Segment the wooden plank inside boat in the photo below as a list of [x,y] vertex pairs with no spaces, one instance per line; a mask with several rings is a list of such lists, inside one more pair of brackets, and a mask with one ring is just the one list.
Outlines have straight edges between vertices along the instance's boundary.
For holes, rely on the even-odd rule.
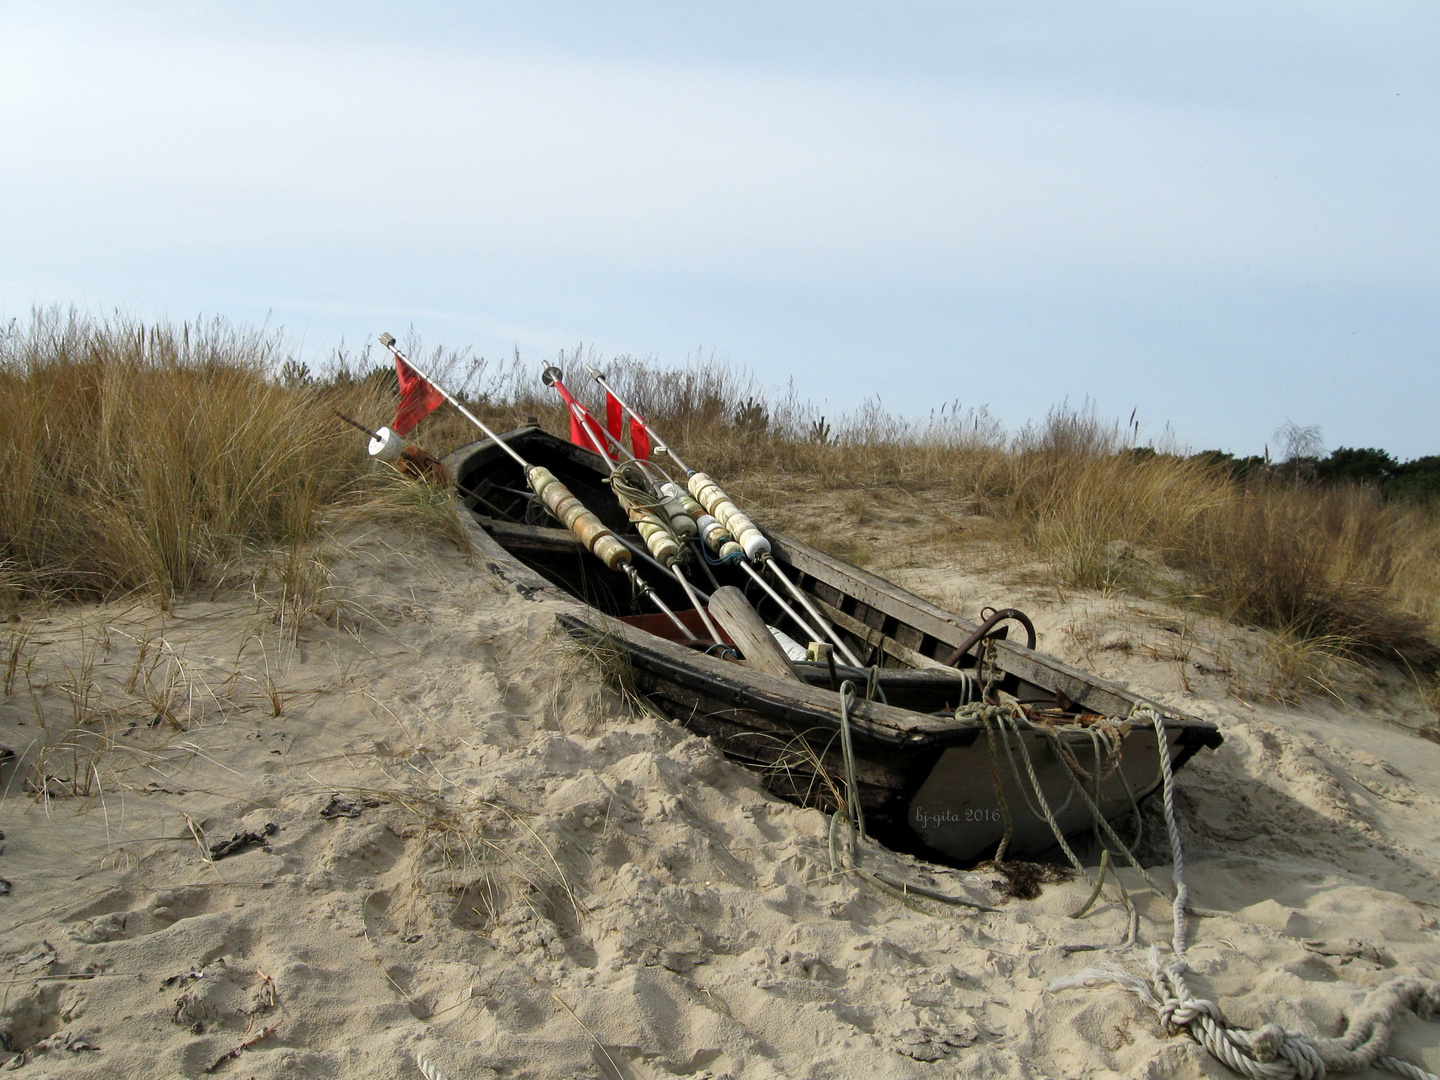
[[789,658],[773,636],[760,616],[738,588],[731,586],[719,588],[712,596],[708,608],[712,617],[729,636],[742,655],[742,662],[748,666],[784,678],[801,680]]

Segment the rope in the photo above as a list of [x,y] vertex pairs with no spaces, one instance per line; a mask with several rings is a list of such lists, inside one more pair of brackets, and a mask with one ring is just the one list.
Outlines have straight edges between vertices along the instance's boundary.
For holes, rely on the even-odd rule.
[[[850,727],[850,710],[856,695],[855,682],[846,679],[840,686],[841,714],[840,730],[843,762],[846,776],[845,809],[831,816],[828,838],[831,873],[850,872],[922,914],[924,910],[911,899],[911,894],[951,905],[989,912],[996,909],[975,902],[888,877],[860,866],[859,840],[865,837],[864,815],[860,799]],[[845,865],[838,848],[837,835],[842,818],[849,828],[849,866]],[[872,685],[876,674],[872,670]]]
[[[1005,852],[1013,836],[1013,823],[1004,789],[1003,778],[1001,774],[995,734],[989,714],[982,709],[976,710],[984,726],[991,758],[991,769],[993,786],[1004,825],[1004,831],[993,860],[997,864],[1003,862]],[[957,721],[962,719],[962,711],[969,711],[973,706],[963,705],[957,708],[955,715]]]
[[[605,482],[609,484],[618,501],[656,559],[666,565],[672,565],[684,560],[688,552],[687,539],[678,533],[666,509],[666,500],[647,489],[645,474],[634,460],[617,466]],[[656,535],[666,538],[659,541],[655,540]]]
[[745,557],[743,549],[723,557],[716,557],[711,554],[703,542],[699,546],[705,561],[712,566],[720,566],[743,561]]
[[[1073,790],[1078,792],[1099,828],[1119,850],[1144,881],[1160,895],[1165,895],[1165,890],[1142,865],[1133,851],[1118,835],[1101,812],[1096,802],[1084,788],[1072,772],[1071,779]],[[1164,770],[1169,770],[1168,742],[1164,739],[1163,729],[1160,736],[1160,747],[1164,762]],[[1058,740],[1058,734],[1052,730],[1041,729],[1042,733],[1053,740]]]
[[[1042,817],[1050,827],[1059,845],[1074,869],[1091,882],[1090,876],[1068,842],[1043,791],[1031,756],[1018,723],[1009,710],[1019,711],[1016,705],[999,706],[994,718],[1004,733],[1007,729],[1017,737],[1013,740],[1019,747],[1031,787],[1039,804],[1039,811],[1031,801],[1022,781],[1020,787],[1028,806],[1037,817]],[[1006,738],[1001,741],[1013,768],[1015,763],[1010,739]]]
[[852,826],[850,833],[850,851],[852,862],[856,860],[859,839],[863,837],[865,832],[864,818],[859,795],[849,717],[850,708],[856,694],[855,683],[846,679],[840,686],[840,722],[842,753],[846,776],[846,815]]
[[1440,982],[1412,975],[1396,978],[1370,991],[1340,1037],[1317,1037],[1270,1024],[1251,1030],[1230,1027],[1215,1002],[1193,996],[1185,980],[1189,904],[1175,804],[1175,786],[1162,719],[1153,708],[1137,709],[1131,719],[1149,718],[1156,732],[1160,754],[1165,822],[1172,853],[1173,902],[1172,963],[1163,965],[1158,945],[1150,948],[1146,975],[1139,975],[1114,965],[1092,968],[1054,982],[1050,990],[1111,985],[1130,991],[1155,1011],[1164,1030],[1170,1033],[1185,1031],[1216,1058],[1240,1075],[1258,1080],[1322,1080],[1330,1072],[1356,1072],[1374,1065],[1412,1080],[1440,1080],[1433,1072],[1387,1054],[1393,1020],[1405,1010],[1427,1019],[1440,1008]]
[[1108,848],[1103,848],[1097,876],[1097,880],[1089,897],[1080,908],[1070,915],[1071,919],[1079,919],[1083,917],[1102,895],[1103,885],[1110,866],[1110,852]]
[[617,495],[626,501],[627,505],[642,509],[657,510],[664,505],[664,500],[647,489],[644,473],[633,468],[634,463],[626,462],[616,467],[608,481]]

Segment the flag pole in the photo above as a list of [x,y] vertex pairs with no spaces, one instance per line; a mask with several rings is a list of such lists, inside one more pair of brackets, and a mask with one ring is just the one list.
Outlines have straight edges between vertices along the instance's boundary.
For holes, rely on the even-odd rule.
[[525,469],[530,468],[529,464],[512,448],[502,440],[486,425],[476,417],[457,399],[417,366],[397,347],[395,338],[388,333],[379,334],[379,342],[392,353],[396,359],[405,364],[453,405],[468,419],[520,464]]
[[[803,619],[785,599],[746,562],[742,560],[740,566],[778,606],[810,640],[820,640],[822,635]],[[657,448],[665,451],[680,468],[688,473],[690,471],[672,450],[657,436],[644,419],[638,416],[609,386],[594,368],[587,365],[587,369],[601,386],[626,410],[634,421],[645,427],[653,439]],[[602,427],[608,439],[617,446],[621,453],[626,453],[622,443]],[[627,454],[630,459],[642,467],[647,464]],[[702,539],[696,543],[706,543]]]
[[768,568],[807,612],[853,666],[864,667],[833,627],[818,610],[808,596],[782,571],[772,555],[770,544],[750,519],[740,511],[717,484],[705,474],[689,468],[644,418],[616,393],[598,369],[587,364],[587,370],[594,380],[612,396],[632,418],[644,426],[657,448],[664,451],[687,475],[692,495],[705,506],[708,512],[719,518],[742,545],[747,561],[741,564],[751,577],[764,586],[763,578],[747,564],[753,562],[762,568]]
[[610,385],[598,369],[586,364],[586,370],[603,389],[620,404],[633,420],[641,424],[649,434],[654,443],[655,448],[667,454],[683,472],[690,476],[693,472],[678,456],[674,451],[659,435]]
[[591,552],[611,569],[624,572],[638,590],[669,618],[686,638],[693,638],[691,631],[643,578],[632,564],[630,552],[600,520],[545,468],[530,465],[519,453],[472,413],[457,399],[411,362],[396,345],[396,339],[387,332],[378,336],[381,344],[451,403],[468,419],[521,466],[528,484],[549,510],[573,532]]
[[[572,416],[606,465],[613,479],[617,471],[617,465],[596,439],[595,432],[600,426],[578,401],[573,400],[563,382],[563,372],[557,366],[547,365],[542,374],[542,382],[558,391],[566,402]],[[725,642],[705,605],[701,603],[692,586],[680,568],[677,554],[676,561],[669,563],[669,570],[679,583],[704,623],[714,642],[722,646]],[[629,511],[612,482],[611,489],[628,515]],[[652,549],[655,561],[663,564],[665,560],[661,559],[660,552]],[[677,535],[675,540],[680,540],[683,551],[683,540]]]

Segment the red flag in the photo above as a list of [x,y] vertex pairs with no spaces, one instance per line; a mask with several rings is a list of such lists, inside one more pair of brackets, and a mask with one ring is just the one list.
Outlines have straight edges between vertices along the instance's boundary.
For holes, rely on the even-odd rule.
[[[621,440],[623,429],[623,407],[619,400],[607,388],[606,395],[606,413],[607,429],[617,442]],[[634,456],[641,460],[648,460],[651,453],[651,446],[647,429],[642,421],[632,416],[631,423],[631,443]]]
[[445,400],[443,394],[428,382],[397,356],[396,361],[397,378],[401,399],[391,426],[396,434],[403,437]]
[[555,378],[553,385],[566,403],[569,411],[571,429],[570,438],[573,443],[583,448],[597,452],[608,459],[611,455],[607,452],[604,435],[599,424],[571,394],[560,379]]
[[631,437],[632,449],[635,457],[640,460],[649,460],[651,453],[651,445],[648,430],[643,421],[636,417],[632,417],[631,426]]
[[607,388],[606,395],[606,427],[610,434],[618,441],[622,438],[623,428],[623,418],[622,405]]

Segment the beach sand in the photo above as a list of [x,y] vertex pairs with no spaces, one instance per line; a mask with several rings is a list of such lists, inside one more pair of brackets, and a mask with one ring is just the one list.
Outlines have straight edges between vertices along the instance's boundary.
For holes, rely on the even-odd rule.
[[[1170,941],[1170,905],[1127,869],[1120,874],[1141,913],[1139,946],[1125,947],[1127,918],[1113,891],[1077,920],[1090,888],[1080,879],[1046,885],[1036,900],[1006,899],[995,871],[958,872],[866,845],[863,865],[995,908],[991,912],[895,899],[829,867],[826,816],[779,801],[708,743],[635,706],[607,683],[605,664],[556,633],[552,602],[528,598],[455,549],[397,532],[374,531],[337,541],[326,576],[286,604],[274,587],[182,599],[167,616],[148,603],[39,612],[5,629],[17,659],[0,700],[0,743],[21,756],[0,768],[0,874],[12,887],[0,900],[0,1067],[27,1078],[95,1077],[380,1078],[479,1078],[627,1078],[1230,1077],[1188,1037],[1167,1035],[1136,997],[1115,988],[1049,991],[1051,982],[1101,962],[1140,967],[1149,944]],[[1332,1036],[1370,988],[1401,973],[1440,977],[1440,746],[1414,732],[1434,719],[1403,686],[1282,709],[1238,699],[1224,673],[1258,635],[1140,602],[1014,584],[894,550],[871,567],[971,619],[982,604],[1019,604],[1034,615],[1043,649],[1222,726],[1224,747],[1200,755],[1179,774],[1179,808],[1192,902],[1215,913],[1192,924],[1191,986],[1243,1027],[1269,1023]],[[51,750],[52,798],[24,790],[23,773],[38,746],[81,721],[110,735]],[[1399,1019],[1392,1052],[1440,1070],[1440,1021]],[[1168,855],[1152,813],[1144,847],[1168,885]],[[240,836],[240,851],[212,860],[210,847]]]

